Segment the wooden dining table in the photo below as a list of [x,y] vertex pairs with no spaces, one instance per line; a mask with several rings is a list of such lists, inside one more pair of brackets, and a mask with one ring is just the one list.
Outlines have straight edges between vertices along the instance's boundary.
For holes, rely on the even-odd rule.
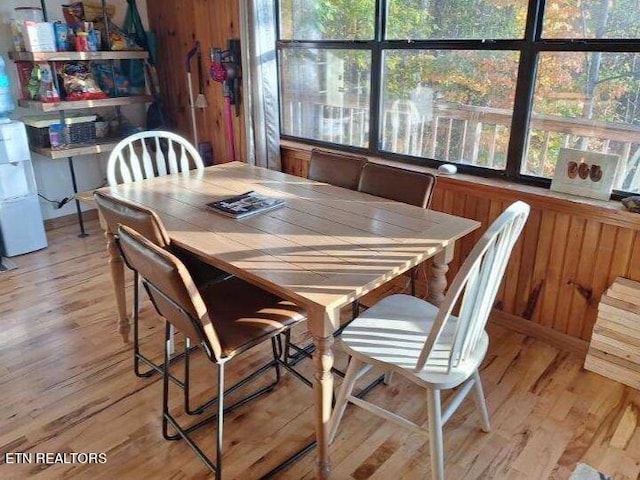
[[[164,223],[172,242],[193,253],[204,261],[305,307],[308,313],[308,328],[316,345],[314,385],[318,478],[325,479],[330,477],[328,434],[332,400],[333,331],[339,326],[340,309],[429,258],[434,259],[429,284],[429,300],[436,304],[442,303],[447,283],[446,276],[456,241],[479,227],[479,222],[413,206],[239,162],[232,162],[198,170],[104,188],[113,195],[153,209]],[[251,190],[272,197],[285,199],[285,207],[240,219],[229,218],[210,209],[205,204]],[[106,231],[110,265],[118,309],[118,330],[127,342],[130,328],[125,299],[123,263],[114,242],[113,232]]]

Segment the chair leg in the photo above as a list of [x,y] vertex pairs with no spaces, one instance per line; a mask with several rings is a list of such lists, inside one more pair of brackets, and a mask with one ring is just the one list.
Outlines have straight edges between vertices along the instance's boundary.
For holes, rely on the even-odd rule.
[[[271,361],[225,390],[224,364],[217,364],[218,370],[218,389],[216,397],[194,410],[190,409],[196,414],[200,414],[210,406],[217,405],[216,412],[201,420],[188,426],[181,425],[171,414],[169,408],[169,382],[173,380],[169,372],[171,361],[169,350],[169,338],[171,334],[170,323],[165,324],[164,361],[162,370],[163,380],[162,419],[162,433],[164,438],[169,441],[184,440],[197,456],[214,475],[215,480],[222,480],[222,467],[224,415],[256,398],[273,390],[280,376],[279,369],[275,365],[279,359],[276,357]],[[268,385],[257,390],[225,407],[224,396],[238,390],[274,367],[276,367],[276,380]],[[216,459],[208,458],[191,436],[192,433],[204,426],[215,422],[217,426],[216,443]],[[185,410],[189,405],[188,389],[185,393]],[[274,355],[278,354],[276,342],[272,343]],[[191,344],[187,340],[186,345],[187,351]],[[170,434],[169,427],[173,430],[175,434]],[[188,366],[188,360],[184,363]]]
[[355,300],[352,304],[352,319],[355,319],[359,314],[360,309],[360,305],[359,300]]
[[271,340],[273,359],[273,364],[275,372],[276,378],[275,384],[279,382],[281,378],[281,372],[280,368],[281,362],[286,362],[286,358],[282,359],[284,352],[280,336],[279,334],[278,336],[272,337]]
[[437,480],[444,480],[444,464],[443,441],[443,431],[440,390],[428,388],[427,392],[429,440],[432,479]]
[[333,442],[348,401],[348,397],[351,395],[358,377],[359,369],[363,362],[355,358],[351,357],[349,363],[342,386],[339,391],[330,421],[330,428],[329,443]]
[[[139,331],[140,292],[140,277],[137,271],[133,270],[133,283],[134,283],[132,316],[133,330],[134,371],[136,376],[142,378],[147,378],[153,375],[157,372],[161,373],[162,366],[154,363],[149,358],[144,356],[141,352],[140,346]],[[150,367],[148,370],[142,372],[141,367],[143,363]],[[173,346],[173,341],[174,331],[172,329],[171,342]],[[170,354],[174,353],[174,347],[171,348]],[[172,362],[176,359],[171,359]]]
[[[156,364],[152,362],[150,358],[144,356],[141,352],[140,346],[139,331],[140,292],[140,276],[136,270],[133,270],[133,305],[132,312],[133,334],[134,368],[135,375],[141,378],[148,378],[157,372],[162,373],[162,364]],[[172,358],[170,359],[171,363],[180,359],[184,354],[175,355],[175,338],[176,332],[175,327],[171,325],[171,333],[168,340],[164,340],[169,347],[169,353]],[[140,367],[143,362],[151,368],[143,372]],[[187,413],[191,414],[195,414],[193,410],[187,409]],[[175,378],[171,378],[174,383],[180,384]]]
[[215,480],[222,480],[222,465],[223,443],[223,431],[224,409],[224,364],[218,364],[218,400],[217,423],[216,467],[215,472]]
[[142,372],[140,368],[141,358],[139,336],[139,303],[140,301],[139,276],[138,272],[134,270],[133,281],[134,285],[133,298],[132,318],[133,328],[133,338],[134,360],[134,371],[135,375],[141,378],[147,378],[154,374],[156,370],[152,369]]
[[169,354],[172,355],[175,353],[175,329],[172,324],[171,327],[171,332],[170,337],[168,341],[169,350]]
[[203,405],[194,408],[191,407],[190,390],[190,362],[192,346],[191,345],[191,341],[189,337],[185,337],[185,346],[183,355],[184,357],[184,379],[181,386],[178,382],[178,384],[183,389],[184,403],[184,409],[186,414],[194,416],[202,414],[204,410]]
[[416,267],[412,267],[410,270],[410,282],[411,296],[415,296],[416,292],[416,288],[415,284],[416,280]]
[[474,400],[477,408],[481,415],[482,429],[485,432],[490,432],[490,424],[489,417],[480,376],[477,368],[473,375],[474,379]]
[[165,337],[164,350],[163,379],[162,411],[162,429],[163,437],[167,440],[172,440],[175,436],[170,435],[168,431],[168,421],[169,409],[168,405],[169,401],[168,399],[169,393],[169,367],[170,369],[168,346],[168,340],[170,333],[170,326],[169,322],[165,322]]

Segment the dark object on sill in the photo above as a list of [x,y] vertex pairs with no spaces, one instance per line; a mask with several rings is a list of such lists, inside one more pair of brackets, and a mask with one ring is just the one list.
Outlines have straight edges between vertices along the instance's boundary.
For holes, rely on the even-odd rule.
[[636,213],[640,213],[640,196],[630,196],[632,197],[627,197],[623,199],[622,198],[622,203],[626,209],[632,212]]

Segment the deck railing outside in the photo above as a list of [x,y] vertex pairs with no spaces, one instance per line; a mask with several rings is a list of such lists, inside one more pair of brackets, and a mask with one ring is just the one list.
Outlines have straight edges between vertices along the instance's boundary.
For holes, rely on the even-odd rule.
[[[384,105],[381,120],[382,129],[381,150],[400,154],[479,166],[495,169],[505,169],[512,114],[508,110],[438,103],[434,104],[432,111],[421,112],[409,102],[396,101]],[[552,178],[559,147],[570,148],[619,155],[620,161],[614,184],[615,189],[640,193],[640,127],[582,119],[534,114],[530,123],[530,132],[522,174]],[[359,147],[367,147],[367,134],[369,127],[368,108],[336,106],[313,102],[304,102],[296,99],[285,102],[283,120],[286,134]]]

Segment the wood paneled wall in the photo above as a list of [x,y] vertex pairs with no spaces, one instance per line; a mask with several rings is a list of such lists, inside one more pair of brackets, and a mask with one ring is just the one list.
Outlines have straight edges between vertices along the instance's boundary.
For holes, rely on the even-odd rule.
[[[496,304],[496,308],[511,315],[577,338],[589,340],[597,314],[597,308],[601,295],[618,276],[640,281],[640,216],[595,202],[580,202],[570,198],[561,198],[533,188],[516,186],[504,187],[485,181],[478,182],[461,179],[457,177],[439,177],[432,204],[433,209],[478,220],[483,223],[483,228],[459,242],[449,273],[449,279],[457,272],[461,262],[487,226],[513,201],[523,200],[531,205],[532,211],[524,231],[513,252]],[[282,147],[283,171],[301,176],[307,176],[309,151],[288,147]]]
[[[148,10],[150,26],[154,31],[157,39],[158,57],[158,71],[163,102],[173,129],[188,138],[193,139],[190,116],[186,74],[186,55],[197,39],[201,42],[204,75],[206,79],[204,93],[208,103],[208,109],[195,109],[200,142],[207,141],[212,143],[215,163],[223,163],[230,160],[228,151],[226,127],[224,117],[223,85],[211,80],[208,74],[209,64],[209,47],[227,48],[227,39],[240,38],[238,0],[217,1],[213,0],[153,0],[148,3]],[[234,124],[235,146],[238,160],[246,160],[246,147],[243,111],[235,118],[235,107],[233,119]],[[198,93],[197,64],[195,57],[192,63],[192,85],[195,99]]]

